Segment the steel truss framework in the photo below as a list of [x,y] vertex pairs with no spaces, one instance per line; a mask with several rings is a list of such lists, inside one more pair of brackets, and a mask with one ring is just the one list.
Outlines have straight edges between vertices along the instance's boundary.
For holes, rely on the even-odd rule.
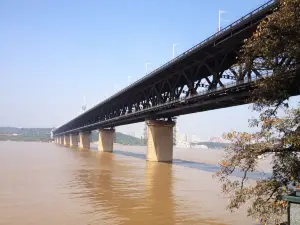
[[[144,78],[140,81],[134,84],[107,100],[55,130],[54,135],[84,131],[89,131],[93,129],[120,125],[143,121],[146,119],[156,118],[154,119],[168,118],[184,114],[237,105],[245,103],[251,89],[251,81],[268,74],[271,71],[254,68],[247,71],[243,65],[237,65],[237,56],[243,44],[244,39],[252,35],[258,23],[272,10],[268,9],[255,16],[243,21],[213,38],[208,39],[199,49],[187,51],[180,59],[176,60],[169,66],[164,69]],[[236,83],[228,89],[227,85],[230,81]],[[281,63],[288,62],[288,59],[282,59]]]
[[[200,108],[198,104],[196,110],[198,112],[212,109],[244,104],[247,103],[247,100],[253,87],[253,81],[272,74],[272,71],[253,68],[251,71],[246,71],[244,66],[238,65],[234,65],[225,70],[216,70],[215,67],[211,67],[207,64],[203,64],[210,72],[209,76],[202,77],[197,72],[200,64],[195,64],[195,68],[189,68],[185,71],[177,72],[175,76],[171,76],[166,79],[159,80],[145,88],[134,93],[132,98],[128,99],[123,99],[109,106],[99,108],[90,116],[86,120],[82,120],[72,123],[70,127],[66,129],[68,133],[77,132],[80,130],[91,130],[92,127],[108,127],[116,125],[113,121],[122,120],[122,118],[135,117],[139,121],[150,119],[169,119],[175,116],[195,112],[194,109],[181,112],[181,109],[187,106],[192,108],[195,104],[200,103]],[[282,59],[278,64],[285,63],[287,64],[291,62],[286,59]],[[201,105],[205,105],[209,100],[211,105],[207,108],[203,107],[201,110]],[[230,93],[236,93],[236,95],[230,95]],[[230,82],[230,89],[227,87]],[[138,116],[143,116],[141,120]],[[203,97],[208,99],[201,100]],[[130,123],[126,121],[124,124]],[[213,103],[210,102],[213,98]]]

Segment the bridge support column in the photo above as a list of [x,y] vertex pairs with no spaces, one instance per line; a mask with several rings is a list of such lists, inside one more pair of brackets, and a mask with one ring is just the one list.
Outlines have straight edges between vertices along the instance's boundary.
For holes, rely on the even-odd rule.
[[62,136],[60,136],[60,144],[63,145],[64,143],[64,137]]
[[70,144],[70,142],[69,135],[65,135],[63,136],[64,140],[64,144],[63,142],[64,146],[68,147]]
[[70,138],[69,136],[70,140],[70,147],[78,147],[78,135],[76,134],[70,134]]
[[79,135],[79,147],[83,149],[89,149],[90,147],[90,137],[89,139],[90,132],[80,132]]
[[149,120],[148,122],[147,120],[148,131],[147,152],[147,157],[146,157],[148,161],[165,162],[171,162],[173,158],[173,128],[176,122],[170,121]]
[[113,145],[114,139],[115,129],[111,128],[112,129],[100,129],[99,132],[98,149],[98,151],[105,152],[112,152],[113,150]]

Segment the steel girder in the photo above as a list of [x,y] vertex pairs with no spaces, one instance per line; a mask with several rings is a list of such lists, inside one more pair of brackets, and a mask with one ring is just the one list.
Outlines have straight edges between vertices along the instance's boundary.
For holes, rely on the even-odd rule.
[[[234,65],[225,70],[223,69],[222,65],[228,55],[224,54],[223,56],[212,61],[204,63],[202,62],[198,62],[182,71],[177,71],[176,74],[160,80],[142,89],[140,89],[133,93],[131,98],[127,99],[124,98],[123,101],[119,101],[98,109],[91,115],[88,118],[71,123],[65,130],[72,130],[76,128],[83,127],[122,116],[136,113],[147,108],[151,108],[174,101],[187,98],[202,93],[200,92],[210,91],[212,92],[220,87],[224,87],[229,81],[238,83],[248,79],[250,80],[256,77],[262,77],[261,72],[255,69],[251,71],[246,71],[244,67],[239,65]],[[200,68],[207,73],[205,77],[200,71]],[[148,115],[148,119],[152,118]]]
[[[158,80],[142,89],[138,89],[132,94],[130,98],[125,98],[118,101],[97,109],[87,118],[70,123],[62,132],[88,126],[92,124],[97,124],[124,116],[134,116],[147,109],[153,109],[159,106],[181,100],[185,104],[185,108],[190,107],[185,103],[185,99],[204,93],[216,93],[230,82],[237,87],[241,84],[247,83],[267,75],[272,74],[272,71],[261,67],[262,61],[257,59],[257,68],[246,69],[244,65],[235,64],[231,65],[228,69],[224,69],[223,65],[227,57],[233,57],[223,53],[222,57],[210,61],[202,62],[198,62],[163,79]],[[216,99],[216,106],[209,106],[212,108],[224,107],[229,104],[234,105],[243,104],[243,93],[240,93],[240,97],[236,95],[229,100],[230,102],[219,106]],[[154,110],[150,113],[143,115],[143,119],[160,118],[166,118],[159,111]],[[289,67],[293,62],[286,58],[278,59],[278,65]],[[250,90],[248,86],[243,90]],[[178,114],[175,115],[169,114],[169,116],[177,116]],[[115,126],[112,122],[109,126]],[[175,107],[182,107],[182,104]],[[192,102],[192,105],[198,102]],[[200,105],[198,110],[201,111]],[[202,105],[207,103],[203,102]],[[169,110],[175,110],[173,108]],[[165,111],[163,114],[166,115]]]

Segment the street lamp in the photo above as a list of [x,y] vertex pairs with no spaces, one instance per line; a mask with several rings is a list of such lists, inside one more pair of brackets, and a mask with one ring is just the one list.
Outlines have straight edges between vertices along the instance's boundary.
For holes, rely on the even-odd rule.
[[129,87],[130,81],[131,76],[128,76],[127,79],[127,84]]
[[172,55],[172,59],[174,59],[175,55],[175,47],[179,45],[180,44],[173,44],[172,52],[173,54]]
[[148,65],[151,65],[151,63],[145,63],[145,72],[146,76],[148,72]]
[[222,30],[221,29],[221,15],[222,13],[226,13],[226,11],[219,10],[219,14],[218,27],[218,31]]
[[114,93],[116,93],[118,88],[118,87],[115,83],[114,85]]
[[82,112],[85,112],[86,108],[86,99],[84,95],[84,102],[82,106]]

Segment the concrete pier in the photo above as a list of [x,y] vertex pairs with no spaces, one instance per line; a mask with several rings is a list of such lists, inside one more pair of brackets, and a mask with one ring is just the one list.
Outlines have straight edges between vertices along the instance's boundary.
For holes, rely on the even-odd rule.
[[70,139],[69,135],[65,135],[63,136],[64,140],[64,144],[63,142],[64,146],[68,147],[70,144]]
[[59,137],[60,141],[59,144],[63,145],[64,143],[64,137],[62,136]]
[[175,124],[175,122],[171,121],[149,120],[147,121],[148,131],[147,152],[147,160],[149,161],[164,162],[171,162],[173,159],[173,128]]
[[113,129],[99,129],[99,134],[98,147],[98,151],[107,152],[112,152],[113,150],[113,144],[115,132],[115,129],[111,128]]
[[70,147],[78,147],[78,134],[70,134],[70,138],[69,136],[70,140]]
[[79,135],[79,147],[83,149],[89,149],[90,147],[90,132],[80,132]]

